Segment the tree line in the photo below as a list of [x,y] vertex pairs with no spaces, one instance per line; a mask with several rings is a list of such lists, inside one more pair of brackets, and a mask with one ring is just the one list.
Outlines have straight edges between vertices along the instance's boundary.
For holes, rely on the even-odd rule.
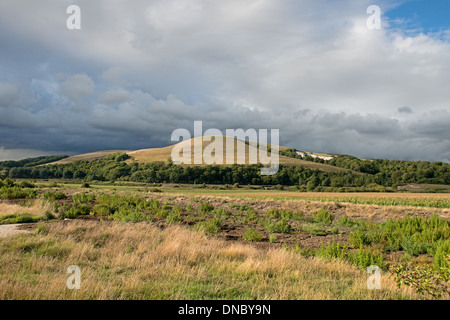
[[54,156],[44,156],[33,158],[29,158],[21,160],[15,161],[14,160],[0,161],[0,169],[5,169],[21,167],[32,167],[49,163],[58,161],[66,158],[70,156],[66,155],[56,155]]
[[296,154],[294,149],[288,149],[280,152],[280,154],[309,161],[327,164],[334,166],[368,174],[374,177],[373,182],[386,186],[402,185],[410,183],[450,184],[450,164],[441,162],[415,161],[390,160],[382,159],[362,159],[348,155],[336,155],[330,160],[325,160],[308,156],[302,157]]
[[114,181],[118,180],[127,181],[153,183],[218,184],[265,185],[274,185],[297,186],[310,190],[314,190],[322,188],[360,187],[384,190],[377,187],[390,187],[408,183],[450,184],[450,165],[443,163],[416,162],[404,161],[374,160],[370,162],[347,156],[340,156],[330,161],[334,165],[357,171],[365,172],[361,174],[328,172],[317,170],[307,169],[302,166],[286,166],[280,165],[279,172],[272,176],[261,176],[260,171],[261,165],[242,165],[220,166],[216,165],[204,166],[184,166],[176,165],[170,162],[154,162],[150,163],[124,162],[130,157],[123,153],[116,153],[103,158],[90,161],[81,161],[65,164],[58,164],[34,167],[24,166],[3,167],[0,177],[36,179],[73,179],[87,181]]

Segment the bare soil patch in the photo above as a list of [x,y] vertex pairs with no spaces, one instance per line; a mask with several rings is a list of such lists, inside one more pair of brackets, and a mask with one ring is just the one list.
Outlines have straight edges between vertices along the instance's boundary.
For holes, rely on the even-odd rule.
[[27,232],[26,230],[20,229],[21,224],[9,224],[7,225],[0,225],[0,238],[2,238],[18,234]]

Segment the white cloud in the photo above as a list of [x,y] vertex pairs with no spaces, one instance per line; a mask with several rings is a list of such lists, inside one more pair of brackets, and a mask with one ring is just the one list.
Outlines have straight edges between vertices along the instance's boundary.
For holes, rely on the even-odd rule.
[[[135,0],[132,5],[121,1],[78,1],[82,14],[82,31],[69,31],[65,26],[67,2],[41,1],[37,3],[19,0],[9,4],[0,3],[0,45],[5,49],[0,66],[6,68],[20,60],[21,65],[4,75],[0,84],[0,101],[15,101],[23,110],[2,111],[2,126],[8,125],[23,129],[13,136],[4,130],[0,144],[8,143],[9,147],[28,147],[25,137],[30,136],[26,123],[35,128],[50,126],[62,137],[54,143],[63,148],[65,143],[74,141],[93,131],[96,135],[84,148],[101,149],[113,141],[109,138],[124,133],[124,137],[116,138],[117,148],[127,148],[127,142],[134,147],[150,147],[152,143],[168,141],[172,129],[190,126],[193,120],[201,120],[220,129],[240,127],[281,128],[281,141],[297,148],[305,144],[309,150],[351,153],[362,156],[402,158],[446,159],[446,128],[442,119],[448,119],[450,95],[448,88],[450,69],[450,44],[444,37],[428,34],[413,34],[394,21],[384,21],[385,30],[370,30],[366,27],[367,7],[374,2],[369,0],[329,1],[288,1],[248,0],[215,1],[199,0]],[[384,13],[398,1],[377,1]],[[78,127],[70,126],[70,138],[64,139],[68,123],[78,123]],[[33,91],[33,100],[19,96],[28,91]],[[23,47],[32,53],[31,58],[23,56]],[[83,150],[81,143],[75,149]],[[138,140],[145,135],[147,141]]]

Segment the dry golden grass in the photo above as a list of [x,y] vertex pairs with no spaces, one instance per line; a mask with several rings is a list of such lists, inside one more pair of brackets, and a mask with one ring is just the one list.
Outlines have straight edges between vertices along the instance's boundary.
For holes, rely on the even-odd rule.
[[[420,298],[407,288],[398,289],[390,276],[382,275],[382,290],[367,290],[367,274],[344,261],[325,261],[318,258],[305,258],[300,255],[280,249],[262,250],[249,245],[233,243],[207,238],[200,234],[179,226],[172,226],[162,230],[150,224],[132,224],[85,221],[66,221],[47,224],[48,231],[0,239],[0,299],[415,299]],[[66,289],[66,268],[71,265],[78,265],[81,270],[81,290]]]
[[[244,141],[230,137],[222,137],[223,150],[219,154],[223,155],[218,157],[215,161],[216,154],[219,150],[212,151],[213,144],[215,140],[212,137],[211,141],[204,141],[199,137],[177,143],[174,145],[162,148],[143,149],[126,153],[135,159],[134,160],[138,162],[147,162],[160,161],[167,162],[171,155],[174,148],[188,147],[190,144],[191,152],[191,164],[194,164],[196,155],[202,160],[201,165],[216,164],[220,162],[224,165],[229,165],[230,161],[227,161],[225,152],[227,144],[231,145],[234,144],[233,163],[244,164],[249,164],[260,163],[259,151],[256,147],[247,145]],[[279,155],[279,163],[288,166],[296,166],[301,165],[308,169],[316,169],[329,172],[350,172],[350,170],[336,167],[329,165],[307,161],[299,159],[287,157]],[[202,145],[201,152],[193,147],[196,142]],[[244,155],[239,158],[238,153],[239,148],[243,148],[245,151]],[[204,154],[213,156],[204,158]],[[286,147],[279,147],[281,151]],[[255,157],[251,158],[252,153]]]
[[[128,152],[127,154],[132,157],[138,162],[154,162],[158,161],[167,162],[169,157],[171,157],[171,153],[173,146],[167,146],[169,147],[159,148],[155,148],[145,149],[134,151]],[[126,161],[129,162],[131,161]]]
[[27,213],[33,216],[39,216],[39,217],[43,216],[46,210],[50,209],[50,203],[46,201],[32,201],[32,205],[28,206],[23,206],[15,204],[5,203],[0,203],[0,217],[9,215],[18,214],[23,214]]

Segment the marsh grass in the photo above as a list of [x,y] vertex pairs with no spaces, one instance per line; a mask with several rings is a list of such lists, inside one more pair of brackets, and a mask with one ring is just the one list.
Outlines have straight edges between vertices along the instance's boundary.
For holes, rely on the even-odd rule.
[[[281,249],[262,250],[249,245],[228,242],[209,238],[180,226],[170,226],[162,230],[148,223],[129,224],[113,222],[75,221],[68,223],[50,223],[46,232],[37,232],[0,239],[0,299],[417,299],[417,295],[408,288],[398,288],[394,280],[383,273],[381,290],[368,290],[366,285],[367,275],[359,269],[344,261],[323,259],[318,257],[306,258],[301,255]],[[81,290],[70,290],[66,288],[67,268],[72,264],[81,268]]]

